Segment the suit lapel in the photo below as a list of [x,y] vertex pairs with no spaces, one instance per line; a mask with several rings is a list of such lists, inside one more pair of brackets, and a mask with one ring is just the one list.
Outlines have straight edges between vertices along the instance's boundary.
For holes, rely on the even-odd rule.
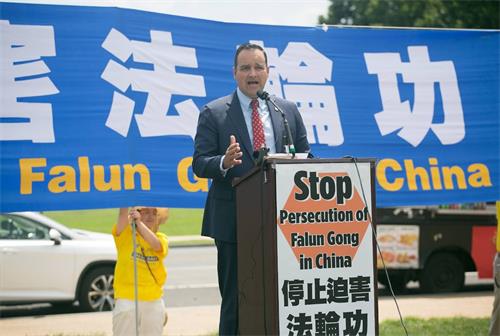
[[228,117],[231,121],[237,134],[235,134],[236,138],[236,141],[240,143],[240,144],[250,157],[253,157],[253,148],[250,139],[249,134],[243,114],[241,109],[241,105],[237,96],[236,91],[233,95],[232,101],[229,104],[227,112]]
[[278,153],[283,152],[283,139],[284,129],[283,120],[279,111],[278,110],[277,112],[273,104],[269,102],[267,102],[268,110],[271,117],[273,128],[274,133],[275,141],[276,152]]

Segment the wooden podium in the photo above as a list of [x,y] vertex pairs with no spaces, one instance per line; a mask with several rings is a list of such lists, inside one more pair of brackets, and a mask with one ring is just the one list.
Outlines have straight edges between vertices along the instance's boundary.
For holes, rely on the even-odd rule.
[[233,183],[236,189],[237,211],[238,273],[239,303],[239,331],[241,335],[295,334],[307,331],[315,332],[317,327],[326,330],[338,329],[341,336],[345,331],[372,334],[378,334],[378,324],[375,244],[372,233],[374,227],[372,213],[375,206],[374,171],[375,161],[371,159],[285,159],[267,158],[264,163]]

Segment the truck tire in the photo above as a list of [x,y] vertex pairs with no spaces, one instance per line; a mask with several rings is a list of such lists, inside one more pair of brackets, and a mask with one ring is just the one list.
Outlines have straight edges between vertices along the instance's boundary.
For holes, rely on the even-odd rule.
[[458,291],[463,287],[465,279],[464,266],[460,260],[453,253],[439,253],[430,257],[427,261],[420,275],[420,289],[425,292],[438,293],[454,292]]
[[106,311],[112,310],[114,305],[114,291],[113,287],[114,269],[112,266],[101,266],[93,269],[85,275],[78,296],[80,308],[83,311],[89,312]]

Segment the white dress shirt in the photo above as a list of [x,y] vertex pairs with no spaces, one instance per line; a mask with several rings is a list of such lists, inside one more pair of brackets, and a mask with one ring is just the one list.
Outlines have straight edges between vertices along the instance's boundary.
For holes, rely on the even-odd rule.
[[[269,109],[267,104],[265,100],[258,98],[259,105],[258,112],[263,124],[264,133],[265,137],[266,147],[269,148],[269,153],[276,153],[276,147],[273,127]],[[251,103],[252,99],[248,97],[237,87],[237,93],[245,121],[249,134],[250,139],[253,147],[253,140],[252,115],[252,110]]]
[[[266,147],[269,148],[269,153],[276,153],[276,146],[273,127],[271,118],[268,106],[265,100],[257,98],[259,103],[258,112],[263,124]],[[237,93],[249,135],[252,146],[253,148],[253,139],[252,114],[252,110],[251,103],[252,99],[247,96],[237,87]],[[226,155],[223,155],[220,162],[220,169],[223,176],[225,176],[227,172],[231,167],[224,169],[223,166],[223,161]],[[240,142],[240,140],[236,138],[236,142]]]

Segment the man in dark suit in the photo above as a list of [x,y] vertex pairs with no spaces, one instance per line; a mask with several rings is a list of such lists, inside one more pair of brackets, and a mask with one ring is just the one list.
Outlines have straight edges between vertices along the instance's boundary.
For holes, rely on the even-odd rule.
[[[233,178],[242,176],[254,166],[253,152],[263,146],[269,148],[271,153],[284,151],[283,136],[285,130],[281,114],[275,111],[274,106],[269,106],[265,100],[257,99],[257,92],[263,89],[268,79],[269,71],[266,54],[262,47],[248,43],[240,46],[235,53],[233,74],[238,86],[235,92],[229,95],[208,103],[200,113],[194,147],[193,164],[194,173],[199,177],[213,179],[208,195],[203,218],[202,235],[214,238],[218,253],[218,278],[222,300],[219,329],[219,335],[233,335],[238,333],[238,302],[235,192],[231,184]],[[274,98],[277,105],[284,111],[290,127],[296,152],[309,152],[309,145],[303,121],[295,104],[279,98]]]

